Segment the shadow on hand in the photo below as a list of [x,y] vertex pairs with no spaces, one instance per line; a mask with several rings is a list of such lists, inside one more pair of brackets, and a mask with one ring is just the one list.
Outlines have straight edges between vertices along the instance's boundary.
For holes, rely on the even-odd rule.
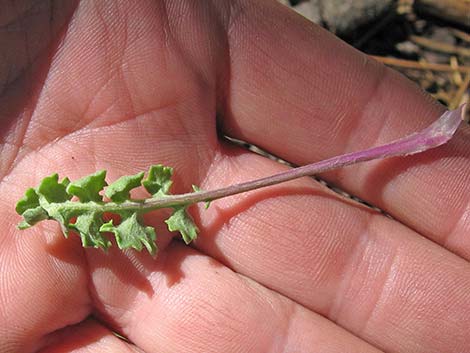
[[[88,267],[90,274],[101,269],[107,269],[122,283],[133,287],[139,291],[145,293],[149,298],[156,294],[148,277],[151,273],[160,272],[165,276],[167,285],[172,286],[180,281],[185,276],[181,270],[181,264],[187,255],[183,253],[178,253],[174,254],[170,257],[165,253],[165,249],[158,251],[156,257],[152,257],[145,249],[140,252],[132,249],[123,251],[118,248],[113,238],[111,240],[113,244],[107,251],[91,248],[83,249],[81,245],[79,236],[71,232],[68,239],[65,239],[60,232],[57,225],[54,225],[56,230],[53,238],[46,246],[46,252],[63,262],[77,266]],[[92,268],[90,268],[90,258],[92,258]]]
[[104,340],[110,335],[110,331],[108,329],[101,325],[92,318],[89,318],[75,325],[65,327],[51,333],[46,338],[44,347],[37,353],[67,353],[67,352],[87,350],[87,347],[91,347]]
[[[202,242],[201,251],[209,253],[216,259],[225,265],[231,267],[228,260],[221,249],[216,243],[216,238],[220,233],[222,229],[229,230],[232,220],[244,212],[255,206],[259,203],[272,198],[290,196],[309,196],[321,198],[325,198],[345,203],[349,206],[361,209],[371,213],[379,212],[352,199],[346,198],[327,189],[314,189],[307,187],[292,186],[287,183],[278,185],[275,187],[269,187],[251,192],[243,199],[229,207],[218,207],[216,201],[212,206],[216,211],[216,215],[209,226],[204,227],[202,234],[200,236]],[[201,214],[204,210],[194,212],[194,218],[197,223],[201,224]],[[315,210],[308,210],[308,212],[315,212]]]

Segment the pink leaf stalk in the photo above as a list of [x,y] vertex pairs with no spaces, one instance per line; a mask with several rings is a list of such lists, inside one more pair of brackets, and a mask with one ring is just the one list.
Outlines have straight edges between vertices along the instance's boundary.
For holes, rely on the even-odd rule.
[[[452,111],[447,111],[431,125],[423,130],[383,145],[356,152],[349,153],[337,156],[321,161],[289,170],[275,175],[214,190],[176,195],[163,199],[148,199],[139,207],[148,208],[159,208],[181,204],[190,204],[204,201],[206,202],[264,187],[277,184],[306,176],[310,176],[361,162],[398,156],[404,156],[419,153],[444,144],[451,139],[460,124],[465,105],[462,105],[460,108]],[[127,203],[126,207],[134,208],[137,205],[132,203]]]

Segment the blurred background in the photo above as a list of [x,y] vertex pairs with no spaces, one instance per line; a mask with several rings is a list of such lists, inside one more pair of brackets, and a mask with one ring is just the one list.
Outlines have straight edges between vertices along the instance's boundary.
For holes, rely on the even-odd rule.
[[[463,103],[468,102],[470,95],[470,0],[277,0],[290,7],[311,21],[324,27],[358,49],[401,72],[449,108],[454,109]],[[468,123],[469,114],[465,116]]]

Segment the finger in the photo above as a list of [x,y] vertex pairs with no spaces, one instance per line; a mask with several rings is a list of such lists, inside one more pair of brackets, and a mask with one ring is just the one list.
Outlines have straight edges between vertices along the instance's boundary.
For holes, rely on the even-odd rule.
[[80,322],[90,314],[91,310],[87,287],[88,276],[84,269],[86,268],[82,254],[75,239],[66,240],[62,237],[56,237],[56,226],[45,225],[34,230],[30,230],[29,234],[21,233],[15,226],[19,219],[14,213],[17,191],[13,185],[3,181],[0,185],[0,208],[1,212],[0,223],[0,269],[0,352],[36,352],[40,345],[44,336],[63,327]]
[[[231,271],[217,262],[183,245],[174,244],[161,253],[157,263],[148,257],[128,253],[129,261],[117,263],[110,258],[90,256],[89,261],[93,274],[92,278],[96,294],[96,305],[103,320],[110,322],[133,342],[147,352],[284,352],[288,351],[305,352],[315,346],[315,351],[328,352],[376,352],[377,350],[320,316],[312,313],[287,299]],[[137,287],[128,284],[136,281],[129,278],[129,269],[133,266],[137,267],[143,282],[148,284]]]
[[[442,110],[412,84],[400,76],[349,47],[330,34],[275,3],[267,1],[238,1],[238,11],[233,12],[229,40],[232,57],[230,64],[230,78],[225,96],[227,96],[223,125],[227,134],[260,146],[277,155],[296,164],[305,164],[336,155],[378,145],[425,127],[438,117]],[[385,210],[400,221],[465,258],[470,259],[469,217],[470,173],[470,130],[463,127],[452,142],[446,146],[420,155],[358,165],[327,174],[327,180]]]
[[131,344],[119,338],[108,329],[91,318],[81,323],[50,334],[45,341],[45,347],[37,353],[109,353],[115,352],[130,353],[142,353],[144,352]]
[[[328,318],[387,352],[453,352],[470,344],[467,332],[470,328],[470,267],[469,263],[432,242],[420,236],[403,225],[352,201],[343,198],[308,178],[212,202],[208,210],[201,209],[197,217],[201,225],[201,234],[196,242],[197,248],[238,272],[280,293]],[[209,189],[216,185],[227,185],[278,172],[284,167],[265,158],[230,148],[213,167],[203,188]]]

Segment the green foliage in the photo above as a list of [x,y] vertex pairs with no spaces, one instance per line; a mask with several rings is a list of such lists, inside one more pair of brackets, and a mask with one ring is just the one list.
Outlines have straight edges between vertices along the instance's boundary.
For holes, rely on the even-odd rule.
[[30,209],[33,209],[40,206],[39,203],[39,197],[35,190],[36,189],[30,188],[26,190],[24,197],[17,202],[16,207],[16,212],[21,215],[26,211]]
[[[18,229],[26,229],[43,220],[50,219],[56,220],[60,225],[65,236],[71,231],[78,233],[84,247],[93,247],[107,250],[112,244],[105,233],[112,233],[120,250],[132,248],[140,251],[145,248],[152,255],[156,253],[156,233],[153,227],[144,225],[143,214],[159,207],[143,207],[151,201],[167,198],[172,184],[171,180],[173,169],[160,165],[155,165],[150,168],[145,181],[143,172],[134,175],[124,176],[107,186],[106,178],[106,171],[102,170],[72,182],[65,178],[60,183],[58,175],[54,174],[43,179],[37,188],[30,188],[26,190],[24,197],[19,200],[16,206],[17,213],[23,216],[23,221],[18,225]],[[185,243],[189,243],[197,237],[198,230],[187,210],[187,205],[172,205],[163,207],[171,207],[175,210],[166,222],[170,231],[179,231]],[[131,199],[130,194],[131,190],[142,186],[153,196],[149,199],[139,200]],[[120,216],[120,223],[115,225],[113,221],[105,222],[103,216],[106,212]],[[103,193],[108,199],[103,200]]]
[[68,178],[64,178],[62,182],[58,183],[58,174],[56,173],[52,175],[43,179],[39,186],[37,190],[37,194],[40,195],[40,204],[41,202],[41,198],[50,203],[57,203],[64,202],[71,199],[73,195],[69,195],[66,190],[67,187],[70,182]]
[[66,192],[71,195],[77,196],[81,202],[85,202],[92,201],[98,202],[102,201],[102,197],[99,193],[107,184],[105,180],[106,174],[106,170],[102,170],[71,183],[67,187]]
[[162,196],[167,195],[172,184],[171,178],[173,173],[173,168],[163,166],[159,164],[150,167],[147,178],[141,183],[149,193],[154,197]]
[[192,241],[197,237],[198,229],[193,220],[187,211],[187,207],[180,207],[175,209],[175,210],[171,217],[164,222],[167,223],[169,231],[178,231],[180,232],[185,243],[188,244]]
[[112,220],[107,223],[103,224],[99,230],[103,232],[112,232],[115,236],[117,244],[120,249],[133,248],[140,251],[144,245],[150,254],[155,254],[156,250],[156,246],[155,242],[156,238],[155,228],[148,226],[144,226],[138,218],[137,213],[132,213],[129,217],[124,218],[118,226],[114,226]]
[[130,190],[131,190],[141,185],[141,182],[145,173],[141,172],[135,175],[127,176],[123,176],[107,187],[105,194],[108,198],[115,202],[123,202],[130,199]]
[[102,217],[102,213],[90,211],[82,214],[78,216],[75,223],[69,224],[69,228],[75,230],[79,233],[84,247],[98,247],[103,249],[107,249],[112,244],[104,235],[100,233],[101,228],[103,224]]

